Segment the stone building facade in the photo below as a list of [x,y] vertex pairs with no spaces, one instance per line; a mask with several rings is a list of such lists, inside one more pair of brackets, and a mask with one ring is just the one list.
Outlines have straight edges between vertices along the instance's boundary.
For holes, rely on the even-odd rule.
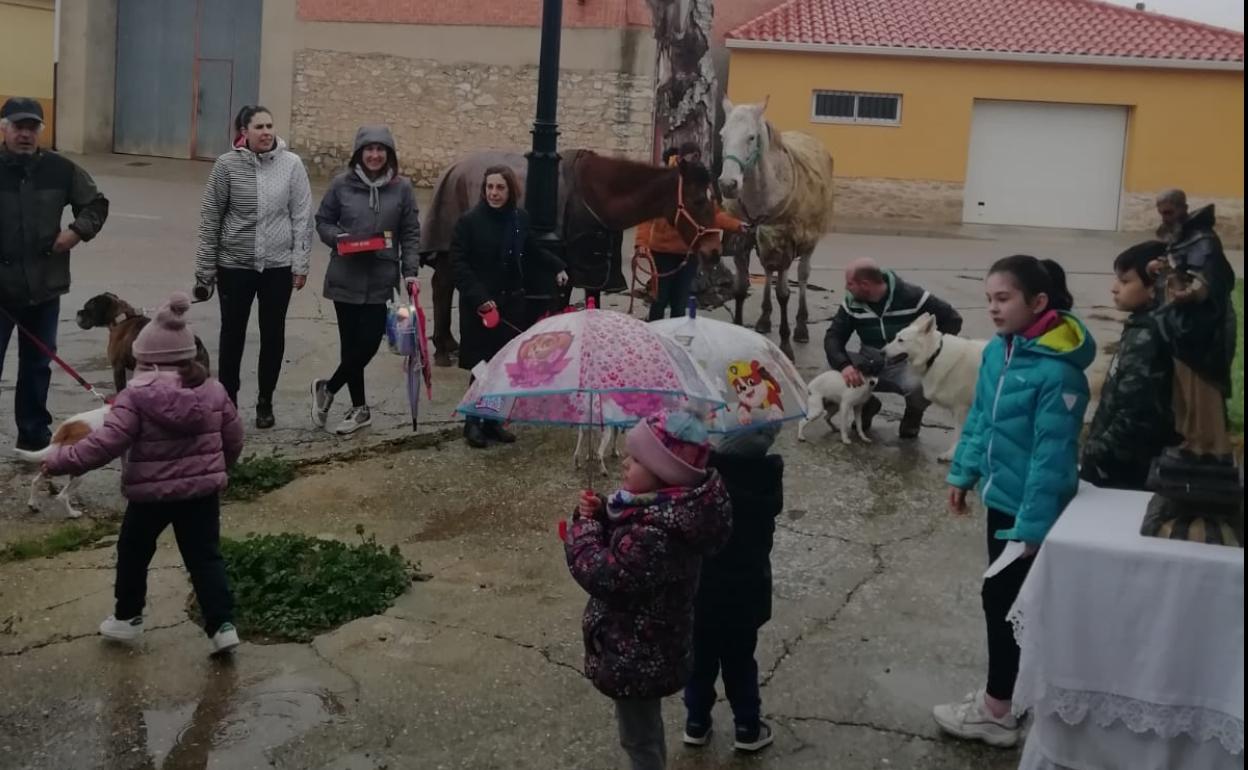
[[[540,0],[450,3],[428,0],[361,3],[297,0],[295,8],[300,34],[291,47],[291,91],[287,124],[291,144],[315,172],[328,174],[342,168],[350,154],[355,128],[364,122],[390,125],[398,143],[402,170],[422,185],[431,185],[442,170],[460,155],[479,149],[527,149],[535,108]],[[558,116],[561,147],[583,147],[639,159],[651,158],[653,142],[653,42],[648,28],[649,12],[642,0],[589,0],[565,6]]]
[[[304,49],[296,54],[293,103],[290,126],[293,146],[315,172],[330,174],[346,165],[357,123],[385,123],[391,127],[400,150],[401,169],[419,185],[432,185],[439,173],[461,154],[484,148],[528,148],[536,103],[536,67],[463,62],[451,64],[428,59]],[[616,72],[564,70],[559,83],[560,146],[592,148],[602,152],[641,159],[650,157],[652,141],[653,88],[650,76]]]

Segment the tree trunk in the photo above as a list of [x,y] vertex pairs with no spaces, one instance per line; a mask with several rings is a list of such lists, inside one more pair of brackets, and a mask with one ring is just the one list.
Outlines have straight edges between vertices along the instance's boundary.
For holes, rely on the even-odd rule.
[[657,49],[655,107],[655,121],[663,148],[678,147],[687,141],[699,145],[705,164],[712,167],[717,95],[717,85],[710,47],[713,10],[712,0],[646,0],[652,12]]

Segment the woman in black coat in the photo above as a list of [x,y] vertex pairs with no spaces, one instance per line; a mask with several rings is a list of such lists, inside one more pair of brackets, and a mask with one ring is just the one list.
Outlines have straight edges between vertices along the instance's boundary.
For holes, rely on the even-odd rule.
[[[514,172],[506,165],[487,168],[483,178],[480,203],[456,222],[450,252],[453,276],[459,294],[460,337],[459,366],[469,372],[480,362],[489,360],[513,337],[535,321],[528,297],[550,296],[555,284],[562,286],[567,283],[566,265],[554,255],[537,247],[531,232],[527,213],[518,206],[520,191]],[[499,422],[470,417],[465,422],[464,437],[473,448],[483,448],[492,440],[511,444],[515,439]],[[490,328],[485,323],[496,314],[498,324]]]

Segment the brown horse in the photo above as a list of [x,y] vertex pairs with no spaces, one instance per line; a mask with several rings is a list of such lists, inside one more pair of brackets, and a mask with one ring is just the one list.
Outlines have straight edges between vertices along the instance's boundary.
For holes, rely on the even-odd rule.
[[[673,224],[703,260],[718,256],[718,239],[703,237],[714,225],[714,208],[708,194],[711,179],[705,168],[695,164],[670,168],[600,155],[588,150],[573,150],[561,159],[557,230],[563,244],[572,287],[584,289],[588,295],[626,288],[619,268],[622,231],[646,221],[663,217]],[[451,333],[451,311],[454,291],[448,259],[454,225],[462,215],[476,205],[485,168],[495,164],[507,165],[514,170],[523,188],[528,163],[521,153],[483,150],[465,156],[446,169],[435,184],[433,199],[422,220],[421,257],[434,265],[433,287],[435,364],[447,367],[457,345]],[[565,305],[569,294],[560,298]]]

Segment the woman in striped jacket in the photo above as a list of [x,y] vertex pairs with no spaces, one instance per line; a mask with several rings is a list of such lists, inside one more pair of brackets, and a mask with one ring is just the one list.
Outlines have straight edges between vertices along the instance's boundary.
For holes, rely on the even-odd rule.
[[300,158],[275,134],[271,113],[262,106],[245,107],[237,120],[243,127],[240,143],[215,161],[202,199],[198,249],[196,259],[196,285],[217,287],[221,311],[218,359],[218,378],[236,404],[240,382],[240,369],[252,303],[258,300],[260,339],[255,427],[264,429],[274,426],[272,403],[284,353],[286,316],[292,290],[303,289],[308,271],[312,228],[312,202],[308,176]]

